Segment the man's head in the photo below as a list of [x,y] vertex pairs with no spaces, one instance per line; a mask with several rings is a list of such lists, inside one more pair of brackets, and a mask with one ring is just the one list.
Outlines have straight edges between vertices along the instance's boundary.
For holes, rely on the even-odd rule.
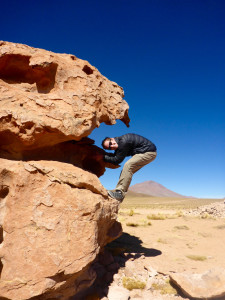
[[116,150],[118,147],[118,145],[114,138],[106,137],[102,142],[102,146],[104,149],[111,150]]

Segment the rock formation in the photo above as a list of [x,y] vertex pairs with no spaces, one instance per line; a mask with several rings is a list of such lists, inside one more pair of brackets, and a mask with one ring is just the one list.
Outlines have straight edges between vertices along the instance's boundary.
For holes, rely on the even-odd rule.
[[225,218],[225,202],[220,200],[219,202],[215,202],[211,204],[197,207],[197,208],[184,211],[184,215],[191,216],[199,217],[204,218],[210,217],[215,218]]
[[30,150],[53,145],[72,140],[79,141],[90,134],[94,128],[98,127],[103,122],[110,125],[115,124],[117,118],[129,126],[128,105],[122,98],[124,97],[123,89],[115,83],[110,81],[100,74],[100,72],[86,61],[80,60],[73,55],[61,54],[57,54],[47,51],[33,48],[23,45],[4,42],[0,42],[0,77],[1,83],[0,87],[1,97],[0,126],[0,135],[1,157],[23,159],[23,154],[25,150]]
[[224,299],[225,295],[225,269],[221,268],[215,268],[210,270],[209,270],[202,274],[195,274],[175,273],[170,275],[172,281],[176,285],[183,291],[184,295],[193,299]]
[[5,42],[0,42],[0,209],[0,296],[4,299],[49,299],[55,298],[66,299],[92,284],[95,279],[96,274],[91,265],[103,247],[121,234],[121,225],[117,221],[118,202],[108,198],[106,191],[98,179],[104,172],[106,167],[115,167],[109,164],[107,165],[98,157],[105,152],[96,146],[87,136],[103,122],[110,125],[119,119],[129,126],[128,106],[123,97],[123,90],[115,83],[110,81],[100,74],[98,70],[85,61],[78,59],[74,55],[58,54],[24,45]]

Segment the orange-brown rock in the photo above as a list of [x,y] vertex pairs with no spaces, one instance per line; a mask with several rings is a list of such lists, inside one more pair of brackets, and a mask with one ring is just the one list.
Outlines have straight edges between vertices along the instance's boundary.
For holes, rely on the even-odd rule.
[[[69,163],[95,174],[99,177],[104,174],[106,167],[114,169],[119,167],[118,165],[114,165],[110,163],[106,163],[102,158],[105,153],[105,151],[95,145],[93,140],[88,138],[84,138],[79,141],[69,141],[61,143],[51,146],[45,147],[29,150],[25,150],[20,153],[20,159],[24,161],[35,160],[46,160],[59,161]],[[7,153],[2,153],[2,158],[10,159],[14,159],[13,153]],[[96,158],[101,155],[98,159]]]
[[176,273],[173,273],[169,276],[174,284],[181,289],[185,296],[189,297],[192,299],[218,299],[220,300],[225,299],[225,269],[221,267],[216,267],[218,268],[211,269],[201,274]]
[[56,54],[52,52],[40,49],[33,48],[25,45],[6,42],[1,41],[0,44],[0,91],[1,95],[0,120],[0,156],[4,157],[8,154],[18,159],[21,159],[21,153],[25,150],[35,149],[50,146],[70,140],[74,140],[78,141],[90,134],[94,128],[98,127],[103,122],[110,125],[116,123],[116,119],[121,119],[128,127],[129,123],[128,110],[128,105],[124,99],[123,89],[100,74],[100,72],[86,61],[79,59],[73,55],[63,54]]
[[95,273],[90,266],[102,247],[120,234],[121,228],[116,219],[118,207],[118,202],[107,197],[107,192],[101,184],[97,176],[67,163],[44,161],[33,161],[25,162],[0,159],[0,222],[1,226],[0,243],[1,270],[0,295],[8,299],[21,299],[50,299],[54,298],[67,299],[92,283],[95,278]]
[[58,54],[24,45],[0,41],[0,276],[0,298],[17,300],[34,299],[68,299],[92,284],[96,276],[92,263],[105,244],[119,236],[121,232],[121,225],[116,221],[119,202],[108,197],[107,192],[98,179],[104,172],[106,167],[116,168],[111,164],[106,164],[103,159],[104,150],[97,147],[87,136],[103,122],[110,125],[115,124],[118,118],[129,126],[128,105],[124,99],[123,89],[100,74],[98,70],[87,62],[67,54]]

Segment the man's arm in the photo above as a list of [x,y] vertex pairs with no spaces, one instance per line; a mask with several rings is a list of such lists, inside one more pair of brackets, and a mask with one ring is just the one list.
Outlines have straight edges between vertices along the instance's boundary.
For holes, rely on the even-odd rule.
[[129,144],[125,144],[120,146],[120,149],[117,149],[115,153],[112,155],[111,153],[107,153],[104,157],[104,160],[107,162],[117,165],[121,163],[127,155],[129,150]]

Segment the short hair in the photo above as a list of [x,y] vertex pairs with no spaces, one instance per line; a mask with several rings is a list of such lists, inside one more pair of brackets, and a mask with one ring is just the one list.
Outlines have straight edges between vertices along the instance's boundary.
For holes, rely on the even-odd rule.
[[109,149],[104,146],[105,141],[110,141],[110,137],[105,137],[103,141],[102,142],[102,147],[105,149]]

